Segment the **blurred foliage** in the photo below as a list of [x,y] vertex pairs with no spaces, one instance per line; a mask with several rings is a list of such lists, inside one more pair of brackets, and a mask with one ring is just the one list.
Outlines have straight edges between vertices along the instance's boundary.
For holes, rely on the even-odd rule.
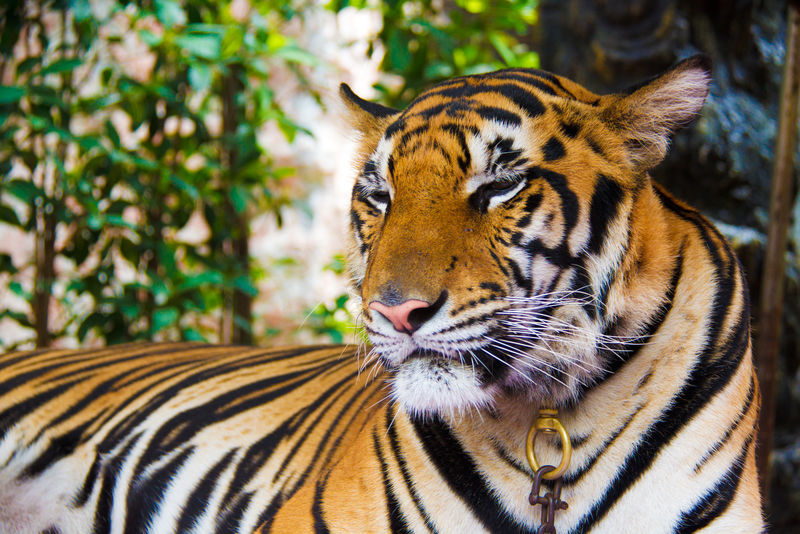
[[[308,327],[316,334],[329,336],[334,343],[342,343],[347,335],[354,332],[354,319],[346,306],[351,297],[347,294],[342,294],[336,298],[332,305],[321,303],[309,311],[307,318]],[[343,255],[336,255],[324,269],[333,272],[338,275],[343,275],[345,271],[345,260]]]
[[[290,15],[283,2],[261,2],[242,20],[233,19],[228,1],[143,0],[125,5],[112,2],[104,14],[94,12],[87,0],[55,1],[1,6],[0,51],[5,78],[14,82],[0,87],[0,220],[36,237],[36,266],[14,265],[9,256],[0,256],[0,271],[9,279],[8,288],[31,304],[29,312],[0,311],[0,315],[31,329],[47,328],[47,307],[36,309],[36,291],[54,295],[69,312],[69,319],[51,336],[76,335],[82,341],[92,331],[110,343],[151,338],[214,339],[214,329],[199,319],[222,312],[226,291],[252,296],[256,293],[248,264],[232,252],[231,238],[246,238],[248,212],[276,212],[292,200],[277,194],[274,184],[294,171],[274,166],[267,151],[255,140],[258,127],[274,120],[290,141],[302,129],[276,104],[269,83],[273,64],[313,64],[316,60],[279,31],[281,22]],[[148,76],[135,76],[103,52],[132,45],[132,31],[154,63]],[[208,240],[200,244],[183,243],[177,234],[193,215],[202,216],[210,231]],[[54,293],[53,264],[61,258],[74,267],[62,290]],[[35,288],[25,288],[18,280],[21,270],[36,268]],[[134,132],[135,142],[121,140],[119,118]],[[233,317],[239,329],[249,330],[249,317]],[[120,276],[120,264],[125,265],[128,276]]]
[[[453,3],[436,0],[391,0],[378,3],[383,19],[383,27],[377,39],[387,48],[380,68],[385,72],[398,75],[397,84],[380,84],[376,87],[389,105],[404,106],[420,92],[435,83],[451,77],[486,72],[508,67],[539,68],[539,55],[530,49],[525,39],[538,21],[538,0],[457,0]],[[366,0],[332,0],[328,6],[337,10],[349,6],[361,8],[372,4]]]

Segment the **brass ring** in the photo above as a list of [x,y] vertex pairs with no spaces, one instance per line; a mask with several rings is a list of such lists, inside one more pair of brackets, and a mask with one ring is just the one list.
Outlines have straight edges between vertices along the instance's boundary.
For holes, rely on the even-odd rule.
[[536,438],[540,432],[551,433],[558,433],[562,446],[562,456],[561,461],[555,469],[543,475],[544,479],[551,480],[559,478],[565,473],[569,465],[572,453],[572,448],[569,436],[565,428],[561,422],[556,416],[557,412],[550,410],[541,410],[540,415],[531,427],[527,435],[526,444],[526,452],[528,461],[534,472],[538,471],[541,467],[536,458],[534,447]]

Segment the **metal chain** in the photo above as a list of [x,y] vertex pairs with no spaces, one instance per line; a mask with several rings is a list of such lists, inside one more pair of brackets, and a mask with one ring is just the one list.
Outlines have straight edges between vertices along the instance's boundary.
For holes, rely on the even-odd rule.
[[557,534],[554,524],[555,514],[556,510],[564,510],[568,508],[568,503],[560,499],[563,479],[559,477],[554,480],[554,485],[552,491],[548,490],[544,496],[540,496],[541,484],[544,479],[544,475],[556,469],[554,466],[544,465],[535,472],[533,485],[529,498],[530,504],[534,506],[541,505],[541,524],[537,531],[537,534]]

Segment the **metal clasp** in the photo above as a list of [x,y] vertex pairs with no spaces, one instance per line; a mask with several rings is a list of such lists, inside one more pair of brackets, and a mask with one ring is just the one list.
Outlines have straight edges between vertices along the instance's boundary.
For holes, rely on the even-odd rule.
[[542,467],[537,459],[534,448],[536,439],[540,432],[551,434],[558,433],[562,447],[562,456],[561,461],[555,469],[543,475],[544,479],[551,480],[559,478],[565,473],[570,463],[572,452],[572,445],[568,434],[565,428],[559,419],[557,410],[551,409],[541,409],[538,417],[531,427],[527,435],[526,444],[526,452],[528,461],[533,471],[536,472]]

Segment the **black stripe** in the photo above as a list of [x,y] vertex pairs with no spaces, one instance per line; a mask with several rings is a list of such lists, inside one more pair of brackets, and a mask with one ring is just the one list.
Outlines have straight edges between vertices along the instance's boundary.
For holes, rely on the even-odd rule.
[[475,112],[484,119],[487,120],[498,122],[514,126],[518,126],[522,123],[520,117],[515,113],[502,108],[489,106],[482,106],[474,109]]
[[[578,469],[568,473],[562,478],[563,484],[566,488],[579,482],[584,475],[589,472],[597,461],[605,452],[628,427],[640,410],[642,406],[638,406],[630,416],[616,429],[615,429],[597,449],[593,451],[592,456]],[[557,446],[561,446],[560,440]],[[573,448],[577,447],[573,442]]]
[[471,164],[471,154],[468,147],[465,134],[462,128],[454,124],[449,124],[442,126],[442,129],[454,137],[458,143],[461,151],[461,153],[457,158],[457,162],[460,169],[463,173],[467,173]]
[[386,419],[387,433],[391,451],[399,467],[406,487],[418,512],[424,520],[427,527],[432,533],[437,531],[432,523],[429,515],[425,509],[419,495],[416,490],[416,486],[401,449],[401,445],[397,433],[395,425],[392,425],[392,410],[386,410]]
[[754,401],[755,393],[755,385],[753,377],[751,376],[749,389],[745,402],[736,418],[731,423],[726,431],[720,439],[714,443],[697,463],[693,469],[696,474],[706,462],[711,458],[724,446],[741,423],[749,411]]
[[616,181],[600,173],[597,180],[591,200],[589,220],[591,236],[588,245],[588,251],[594,255],[600,252],[607,236],[608,228],[611,221],[617,216],[620,204],[624,198],[623,190]]
[[489,486],[478,470],[476,462],[465,450],[446,424],[437,417],[426,420],[413,420],[412,423],[428,457],[449,487],[473,513],[485,528],[491,532],[500,533],[526,532],[528,529],[517,523],[497,499],[496,494]]
[[422,134],[428,134],[430,131],[429,125],[426,121],[426,123],[413,129],[403,133],[403,134],[397,142],[394,149],[397,152],[401,152],[412,139]]
[[719,517],[726,511],[735,497],[744,467],[747,455],[753,440],[752,432],[746,440],[740,453],[726,472],[718,481],[713,488],[709,489],[701,499],[691,510],[682,513],[680,521],[675,530],[675,534],[688,534],[702,529]]
[[[429,99],[439,97],[446,99],[454,99],[442,104],[437,104],[427,109],[436,109],[431,113],[438,113],[446,106],[458,101],[462,106],[472,102],[468,100],[478,95],[486,94],[488,95],[499,94],[512,102],[532,118],[543,114],[545,110],[544,106],[538,98],[532,93],[528,87],[523,87],[515,83],[502,83],[500,84],[466,84],[450,85],[443,87],[435,87],[416,98],[409,106],[404,114],[410,116],[420,113],[424,113],[428,110],[415,111],[424,102]],[[499,77],[495,79],[505,79],[517,81],[555,94],[551,89],[537,80],[529,78],[513,76]],[[385,137],[390,137],[388,128]],[[393,135],[398,129],[392,129]]]
[[513,68],[511,69],[507,69],[499,72],[500,75],[504,75],[512,72],[525,74],[541,78],[551,83],[560,90],[572,99],[576,99],[574,95],[564,87],[558,77],[550,72],[538,69]]
[[[496,79],[511,80],[519,82],[532,88],[537,89],[551,96],[559,96],[557,92],[551,86],[539,79],[539,72],[534,70],[527,71],[520,69],[510,69],[508,70],[497,72]],[[542,105],[542,112],[544,111]]]
[[565,240],[575,225],[578,217],[580,207],[577,195],[573,191],[569,189],[565,175],[537,166],[534,166],[527,170],[527,179],[533,179],[540,178],[544,179],[559,196],[561,200],[561,207],[565,225],[564,236]]
[[204,474],[200,480],[196,482],[194,488],[183,507],[177,526],[176,533],[188,532],[197,525],[198,522],[207,510],[212,492],[220,482],[219,478],[226,469],[233,459],[237,451],[234,449],[227,452],[224,457],[217,462]]
[[397,114],[400,111],[369,101],[363,99],[354,93],[350,87],[346,84],[342,83],[340,86],[340,92],[345,95],[346,98],[370,114],[378,118],[382,118]]
[[194,447],[187,447],[176,455],[149,477],[135,476],[126,498],[125,509],[127,513],[124,534],[138,534],[149,532],[153,521],[158,515],[160,506],[171,483],[177,476],[184,463],[193,452]]
[[323,494],[328,481],[328,476],[326,476],[317,483],[312,504],[312,516],[314,520],[314,530],[315,534],[330,534],[330,530],[327,525],[322,508]]
[[511,258],[506,258],[505,263],[510,270],[513,276],[514,280],[518,287],[523,288],[526,292],[530,292],[532,285],[532,280],[525,277],[521,269],[515,260]]
[[581,128],[580,124],[576,122],[570,122],[562,121],[560,124],[561,129],[566,136],[573,139],[576,138]]
[[102,462],[100,455],[95,455],[95,458],[85,478],[78,494],[73,499],[72,503],[74,507],[81,507],[86,504],[94,488],[94,486],[98,479],[98,476]]
[[239,532],[243,517],[252,499],[253,492],[244,492],[239,495],[235,502],[230,505],[223,507],[220,511],[220,516],[217,520],[215,534],[229,534],[233,532]]
[[374,448],[380,465],[386,500],[388,515],[390,526],[390,532],[404,534],[412,532],[403,515],[398,501],[393,489],[391,481],[389,477],[389,469],[381,450],[376,429],[373,429],[372,435]]
[[74,386],[82,381],[77,380],[62,384],[34,395],[15,405],[11,406],[0,413],[0,440],[4,438],[8,430],[21,419],[32,412],[66,392]]
[[545,161],[552,161],[557,160],[561,158],[565,155],[565,150],[564,146],[557,138],[553,136],[547,142],[542,149],[543,156]]
[[77,446],[81,443],[87,428],[96,420],[98,416],[94,416],[82,424],[71,429],[67,432],[50,440],[48,446],[37,458],[27,465],[18,478],[31,478],[41,473],[59,460],[74,453]]
[[117,478],[125,461],[137,442],[142,437],[142,433],[138,433],[129,440],[121,451],[109,460],[103,459],[98,455],[97,459],[103,461],[102,475],[101,473],[102,480],[97,501],[95,508],[95,515],[93,523],[93,534],[110,534],[111,530],[111,514],[113,501],[113,497],[116,487]]
[[390,138],[398,132],[405,128],[406,124],[405,117],[405,111],[401,117],[388,126],[383,136],[386,140]]

